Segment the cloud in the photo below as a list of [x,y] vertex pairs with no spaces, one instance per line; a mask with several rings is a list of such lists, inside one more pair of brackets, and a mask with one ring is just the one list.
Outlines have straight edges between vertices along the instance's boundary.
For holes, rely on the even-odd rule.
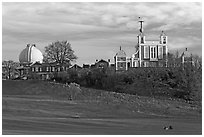
[[[137,40],[137,35],[139,32],[139,28],[138,17],[140,16],[144,18],[144,30],[147,39],[157,39],[163,29],[169,37],[169,46],[173,49],[175,48],[192,47],[192,51],[202,54],[200,50],[202,46],[202,40],[201,42],[202,32],[201,30],[202,26],[202,7],[201,3],[161,3],[141,3],[136,2],[122,3],[90,3],[86,2],[82,3],[67,3],[69,2],[62,3],[58,2],[54,3],[50,2],[30,3],[23,2],[15,3],[7,3],[3,2],[2,7],[2,26],[3,58],[9,58],[16,59],[21,49],[23,49],[27,43],[32,42],[38,44],[41,50],[50,43],[56,40],[68,40],[80,55],[81,61],[85,58],[95,60],[94,58],[105,56],[110,59],[110,54],[117,51],[119,46],[123,45],[128,55],[131,55]],[[90,57],[82,51],[88,47],[87,52],[93,53],[93,57]],[[105,55],[106,51],[110,51],[109,54]],[[13,54],[17,48],[16,54]]]

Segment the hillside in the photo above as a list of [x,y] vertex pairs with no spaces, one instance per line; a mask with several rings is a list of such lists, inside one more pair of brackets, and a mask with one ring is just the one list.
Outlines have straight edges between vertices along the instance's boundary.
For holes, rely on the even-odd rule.
[[[44,81],[2,81],[3,103],[2,109],[3,111],[3,133],[6,134],[70,134],[201,134],[201,106],[194,104],[189,104],[182,100],[162,99],[117,93],[100,90],[85,88],[81,87],[82,91],[76,100],[69,101],[67,95],[70,92],[68,88],[62,84],[52,83]],[[87,125],[101,128],[101,130],[97,129],[93,131],[84,131],[86,127],[81,127],[73,133],[64,129],[59,128],[64,120],[72,123],[75,125],[68,125],[73,128],[78,125],[83,126]],[[34,128],[37,132],[33,132],[33,126],[42,125],[40,121],[45,123],[54,122],[59,124],[59,127],[43,127],[42,129]],[[173,126],[178,128],[178,130],[172,130],[172,132],[164,132],[162,129],[164,125],[169,123],[173,124]],[[130,128],[132,119],[132,125],[136,126],[138,121],[141,126],[138,126],[137,130]],[[148,126],[149,121],[158,130],[153,131],[154,128]],[[123,130],[119,128],[120,124],[127,125]],[[140,130],[144,131],[144,127],[147,127],[149,132],[141,132]],[[104,128],[110,126],[114,129],[113,130]],[[184,126],[186,129],[180,129]],[[194,125],[195,129],[190,126]],[[24,124],[28,124],[27,128]],[[28,122],[31,121],[31,126]],[[23,124],[18,125],[19,122]],[[191,128],[191,130],[187,129]]]

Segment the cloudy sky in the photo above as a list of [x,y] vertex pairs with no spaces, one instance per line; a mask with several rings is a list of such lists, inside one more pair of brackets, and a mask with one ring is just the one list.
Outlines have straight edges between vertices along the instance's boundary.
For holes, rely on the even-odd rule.
[[27,43],[35,43],[38,49],[44,52],[44,47],[57,40],[68,40],[71,44],[75,52],[78,57],[77,64],[81,65],[84,63],[94,63],[96,59],[110,59],[113,63],[113,58],[121,45],[126,54],[129,56],[135,52],[135,47],[137,40],[137,36],[139,32],[139,28],[138,17],[141,16],[144,20],[144,32],[146,36],[146,40],[158,40],[162,29],[168,36],[168,47],[170,52],[183,51],[186,47],[194,54],[202,55],[202,3],[186,3],[182,2],[176,3],[158,3],[160,2],[152,3],[148,2],[144,3],[139,2],[131,3],[100,3],[90,3],[86,2],[82,3],[53,3],[51,2],[41,3],[27,2],[21,3],[3,2],[2,7],[2,59],[18,61],[18,57],[21,51],[25,48]]

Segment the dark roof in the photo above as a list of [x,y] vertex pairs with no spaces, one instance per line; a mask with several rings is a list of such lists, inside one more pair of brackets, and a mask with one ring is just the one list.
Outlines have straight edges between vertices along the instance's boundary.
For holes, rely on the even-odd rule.
[[31,66],[36,65],[42,65],[42,63],[38,62],[34,62],[36,63],[31,64]]
[[94,68],[96,65],[95,64],[91,64],[91,68]]
[[103,62],[108,63],[108,61],[106,61],[102,59],[97,62],[95,63],[98,63]]
[[83,64],[83,68],[89,68],[91,66],[88,64]]
[[78,68],[81,69],[82,67],[76,64],[70,67],[71,68],[76,68],[74,69]]

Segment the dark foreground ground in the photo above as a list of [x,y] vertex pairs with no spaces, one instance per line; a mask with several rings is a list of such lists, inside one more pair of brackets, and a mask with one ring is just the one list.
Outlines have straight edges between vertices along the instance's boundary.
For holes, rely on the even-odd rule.
[[[48,83],[43,83],[24,81],[3,81],[2,85],[3,89],[2,105],[2,130],[4,135],[9,134],[21,134],[25,135],[38,134],[45,134],[49,135],[64,134],[101,135],[109,135],[116,134],[114,135],[141,134],[149,135],[156,134],[167,134],[188,135],[193,134],[198,135],[202,134],[202,122],[201,107],[176,100],[168,100],[156,99],[112,93],[83,88],[83,93],[79,99],[72,101],[66,100],[66,95],[67,89],[61,85],[55,85]],[[171,130],[164,130],[163,127],[171,125],[174,128]]]

